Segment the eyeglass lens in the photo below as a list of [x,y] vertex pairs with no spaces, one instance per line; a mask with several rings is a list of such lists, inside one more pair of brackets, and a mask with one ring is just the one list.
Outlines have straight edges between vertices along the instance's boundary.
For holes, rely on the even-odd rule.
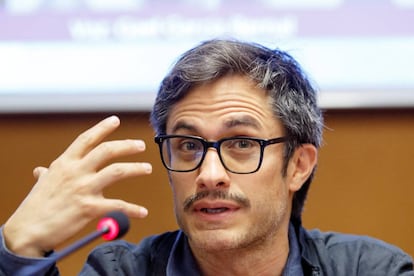
[[[185,137],[169,137],[163,141],[162,152],[164,161],[170,169],[180,171],[188,171],[193,170],[198,167],[204,158],[204,154],[207,150],[207,142],[200,139]],[[228,170],[239,173],[246,173],[256,170],[259,164],[261,156],[261,147],[259,142],[248,138],[232,138],[221,140],[219,143],[218,153],[223,164]]]

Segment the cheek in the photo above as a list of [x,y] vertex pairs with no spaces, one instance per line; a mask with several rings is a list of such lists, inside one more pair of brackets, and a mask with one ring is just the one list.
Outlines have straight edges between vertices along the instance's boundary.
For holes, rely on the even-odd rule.
[[264,208],[268,209],[268,208],[272,209],[277,206],[281,204],[287,204],[289,199],[289,192],[284,181],[274,181],[276,180],[271,181],[267,180],[269,181],[265,184],[260,185],[260,184],[255,185],[254,189],[249,191],[249,197],[252,202],[255,202],[258,209]]
[[252,205],[252,212],[254,224],[262,224],[264,225],[268,223],[272,224],[273,226],[277,226],[288,218],[290,209],[291,201],[287,187],[287,184],[279,174],[268,174],[259,179],[263,182],[255,181],[250,183],[257,183],[255,189],[249,191]]
[[170,173],[169,178],[170,187],[171,187],[173,195],[174,203],[176,207],[180,207],[186,198],[187,198],[195,192],[194,177],[191,177],[191,174],[187,173],[178,174]]
[[288,184],[284,178],[281,173],[281,166],[278,166],[273,163],[269,166],[264,166],[261,171],[260,169],[257,173],[256,177],[250,180],[249,183],[254,183],[252,187],[250,187],[250,195],[255,198],[256,201],[259,201],[259,205],[268,204],[272,206],[279,204],[282,200],[282,202],[287,202],[289,195]]

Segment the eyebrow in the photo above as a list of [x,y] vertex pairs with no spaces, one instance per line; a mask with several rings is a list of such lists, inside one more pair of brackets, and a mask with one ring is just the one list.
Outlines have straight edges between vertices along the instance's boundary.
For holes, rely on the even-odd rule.
[[[227,119],[224,123],[225,129],[229,129],[240,126],[245,126],[252,127],[257,130],[261,130],[260,125],[258,121],[250,116],[243,116],[235,117]],[[184,121],[180,121],[172,128],[172,133],[175,133],[180,130],[186,130],[188,131],[197,133],[198,129],[197,127]]]
[[183,121],[179,121],[174,127],[172,130],[172,133],[176,133],[179,130],[186,130],[194,132],[197,131],[197,128],[193,125],[187,123]]
[[[259,122],[255,119],[249,116],[238,116],[240,117],[235,117],[227,119],[224,123],[224,128],[229,129],[241,126],[253,127],[254,129],[259,130],[261,129],[260,126]],[[183,121],[178,121],[177,123],[172,130],[172,133],[175,133],[180,130],[185,130],[191,132],[198,133],[198,128],[194,125],[190,123]]]
[[252,127],[258,130],[260,130],[260,125],[258,121],[250,116],[245,116],[247,115],[243,116],[231,118],[225,121],[225,124],[226,128],[231,128],[239,126],[247,126]]

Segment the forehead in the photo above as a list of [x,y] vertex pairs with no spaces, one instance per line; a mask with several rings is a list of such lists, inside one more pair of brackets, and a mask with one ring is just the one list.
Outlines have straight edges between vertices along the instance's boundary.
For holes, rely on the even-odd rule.
[[226,76],[212,82],[206,83],[196,87],[189,91],[187,95],[172,107],[167,122],[167,133],[174,133],[182,129],[200,133],[202,129],[214,129],[218,131],[240,127],[248,128],[259,131],[269,128],[280,127],[280,123],[273,114],[271,106],[271,98],[265,90],[257,87],[255,83],[246,77],[238,75]]

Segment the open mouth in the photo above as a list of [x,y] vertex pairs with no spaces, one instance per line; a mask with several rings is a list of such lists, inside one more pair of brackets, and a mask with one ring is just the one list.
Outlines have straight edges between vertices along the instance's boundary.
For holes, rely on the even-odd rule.
[[200,211],[207,214],[215,214],[222,213],[228,210],[229,210],[229,208],[223,207],[221,208],[201,208]]

